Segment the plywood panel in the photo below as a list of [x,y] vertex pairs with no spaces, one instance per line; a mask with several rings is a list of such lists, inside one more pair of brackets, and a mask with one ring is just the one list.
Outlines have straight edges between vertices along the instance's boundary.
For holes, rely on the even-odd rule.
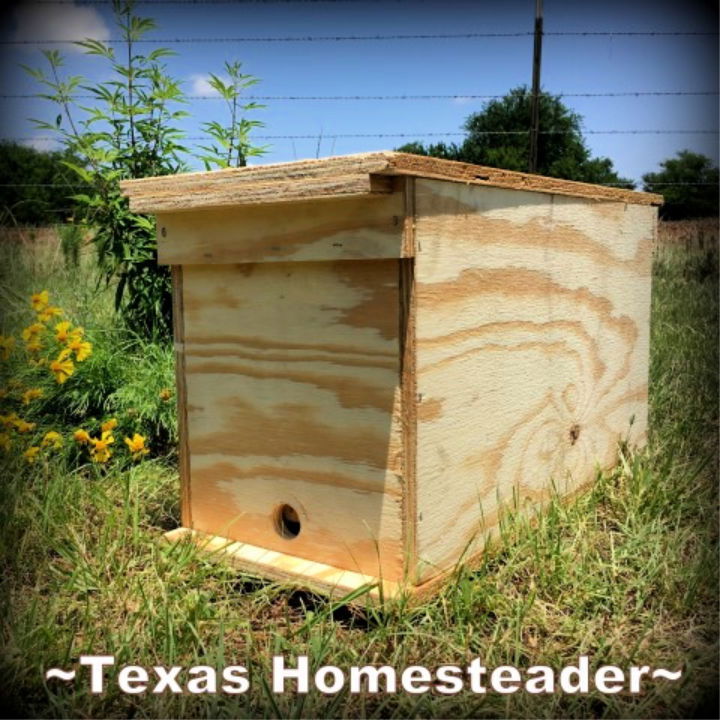
[[179,440],[178,447],[178,463],[181,488],[181,496],[180,507],[182,524],[187,527],[192,524],[190,510],[191,506],[190,495],[189,452],[187,438],[187,401],[185,379],[184,332],[183,299],[183,272],[181,266],[173,266],[171,270],[172,286],[172,310],[173,336],[175,347],[176,386],[176,396]]
[[377,599],[390,599],[402,593],[406,589],[397,583],[351,571],[339,569],[329,565],[246,543],[232,542],[224,538],[195,531],[183,527],[166,533],[165,537],[168,542],[175,543],[189,539],[207,552],[215,556],[224,556],[241,568],[281,581],[290,581],[314,591],[322,592],[339,599],[359,591],[358,600],[363,605],[368,598]]
[[211,207],[293,202],[313,198],[324,202],[328,198],[362,194],[367,195],[392,191],[392,176],[399,175],[441,179],[467,184],[546,192],[569,196],[620,201],[629,203],[659,205],[663,196],[541,176],[405,153],[384,151],[302,161],[121,181],[121,189],[130,199],[130,208],[137,212],[168,212]]
[[[286,263],[185,267],[183,275],[186,384],[193,529],[346,569],[392,580],[403,575],[401,402],[399,357],[398,260],[360,262]],[[273,511],[284,502],[294,507],[300,516],[301,532],[296,538],[286,539],[275,530]]]
[[420,579],[425,580],[482,547],[483,536],[496,528],[500,506],[514,501],[533,504],[545,499],[551,479],[564,495],[593,479],[597,468],[614,464],[618,439],[642,442],[646,431],[650,266],[656,208],[615,202],[595,202],[545,194],[466,186],[420,178],[416,182],[416,238],[417,504],[417,551],[421,562]]
[[131,209],[135,212],[169,212],[204,208],[297,202],[309,200],[321,201],[346,197],[365,197],[393,191],[392,177],[363,173],[343,174],[316,178],[312,177],[276,180],[271,182],[249,182],[240,175],[232,176],[222,171],[211,171],[200,176],[192,174],[192,192],[188,192],[184,175],[172,176],[174,180],[168,181],[169,176],[150,178],[150,186],[131,180],[123,184],[123,189],[129,194]]
[[201,210],[191,213],[167,213],[158,216],[158,255],[160,264],[218,264],[237,263],[399,258],[404,256],[403,242],[404,199],[402,191],[373,198],[338,199],[332,202],[305,202],[282,206],[270,205]]

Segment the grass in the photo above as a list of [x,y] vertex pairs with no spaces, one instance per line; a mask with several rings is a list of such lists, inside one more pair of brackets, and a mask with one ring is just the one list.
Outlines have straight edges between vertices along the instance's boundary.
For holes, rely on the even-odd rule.
[[[534,522],[508,516],[500,538],[473,572],[461,567],[437,596],[414,608],[402,603],[350,607],[242,573],[197,553],[191,545],[167,546],[157,541],[162,530],[178,525],[177,474],[172,454],[106,471],[79,463],[70,456],[30,468],[6,458],[0,489],[0,549],[3,629],[0,665],[6,712],[36,717],[684,717],[717,716],[718,597],[717,538],[718,319],[717,256],[665,252],[655,263],[653,299],[650,444],[643,452],[624,451],[619,467],[599,477],[593,489],[570,504],[553,503]],[[645,665],[684,669],[681,682],[650,682],[642,695],[477,695],[341,694],[274,695],[266,687],[272,654],[309,655],[313,667],[388,664],[400,670],[408,665],[464,664],[479,656],[487,666],[547,664],[558,668],[588,653],[592,664]],[[86,391],[88,407],[125,414],[137,404],[170,444],[170,421],[159,416],[147,385],[159,371],[163,385],[172,371],[166,347],[125,348],[133,357],[113,357],[117,344],[108,293],[94,285],[88,261],[80,279],[49,253],[34,255],[9,246],[2,249],[2,267],[11,267],[0,288],[10,327],[19,321],[29,291],[44,285],[99,338],[93,383],[107,382],[111,409]],[[86,682],[45,684],[45,668],[72,666],[81,654],[115,654],[117,665],[247,665],[252,688],[246,695],[124,695],[112,684],[103,695],[91,695]],[[50,406],[70,428],[82,407],[66,409]]]

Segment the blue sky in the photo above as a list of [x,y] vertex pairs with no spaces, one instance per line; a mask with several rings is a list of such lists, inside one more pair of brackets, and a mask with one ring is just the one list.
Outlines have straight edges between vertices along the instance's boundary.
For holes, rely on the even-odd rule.
[[[182,80],[188,93],[207,93],[206,72],[221,73],[224,60],[241,60],[245,71],[262,80],[251,92],[260,95],[377,95],[444,94],[464,96],[457,99],[427,100],[267,101],[268,107],[253,116],[266,122],[258,135],[310,135],[311,139],[257,140],[272,147],[259,162],[276,162],[317,156],[325,155],[389,149],[409,140],[458,140],[460,136],[424,137],[428,133],[460,133],[465,118],[483,105],[465,95],[501,95],[513,87],[531,82],[532,36],[456,39],[293,42],[206,42],[170,44],[180,55],[167,61],[171,73]],[[154,17],[159,27],[149,38],[203,38],[532,32],[535,0],[465,1],[406,0],[326,2],[161,2],[138,3],[138,14]],[[718,37],[549,37],[543,43],[542,85],[549,92],[718,91]],[[714,130],[713,134],[586,135],[592,154],[611,157],[621,175],[637,179],[683,147],[717,157],[718,97],[666,97],[566,98],[565,103],[583,116],[586,130]],[[91,37],[116,38],[109,3],[45,2],[10,3],[4,10],[0,40],[28,43],[0,45],[0,74],[4,94],[34,93],[35,84],[19,68],[19,63],[41,64],[37,40]],[[716,3],[672,0],[605,0],[598,2],[544,0],[545,29],[548,33],[574,31],[597,32],[659,31],[718,32]],[[47,145],[26,118],[55,116],[48,104],[34,99],[1,99],[2,137],[24,137],[40,148]],[[202,121],[226,118],[219,100],[197,100],[188,105],[193,117],[184,124],[191,135],[197,135]],[[85,57],[63,44],[68,71],[96,79],[107,75],[101,60]],[[332,138],[335,133],[407,133],[411,138]]]

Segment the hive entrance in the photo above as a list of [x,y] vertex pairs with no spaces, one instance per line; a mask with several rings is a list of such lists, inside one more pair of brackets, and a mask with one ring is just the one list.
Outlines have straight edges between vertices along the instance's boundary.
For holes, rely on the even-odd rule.
[[299,535],[301,528],[301,523],[297,512],[291,505],[283,504],[276,509],[275,514],[275,527],[277,532],[283,537],[287,539],[295,538]]

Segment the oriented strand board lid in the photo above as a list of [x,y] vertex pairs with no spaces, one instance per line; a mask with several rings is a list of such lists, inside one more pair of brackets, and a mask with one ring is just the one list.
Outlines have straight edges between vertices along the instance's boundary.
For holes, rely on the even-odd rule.
[[393,177],[404,176],[423,177],[470,184],[565,195],[600,201],[617,201],[634,204],[662,205],[662,196],[617,188],[565,180],[398,152],[382,151],[312,160],[129,180],[120,183],[124,194],[130,198],[130,207],[134,212],[149,213],[172,212],[214,207],[269,204],[294,201],[388,194],[394,190]]

